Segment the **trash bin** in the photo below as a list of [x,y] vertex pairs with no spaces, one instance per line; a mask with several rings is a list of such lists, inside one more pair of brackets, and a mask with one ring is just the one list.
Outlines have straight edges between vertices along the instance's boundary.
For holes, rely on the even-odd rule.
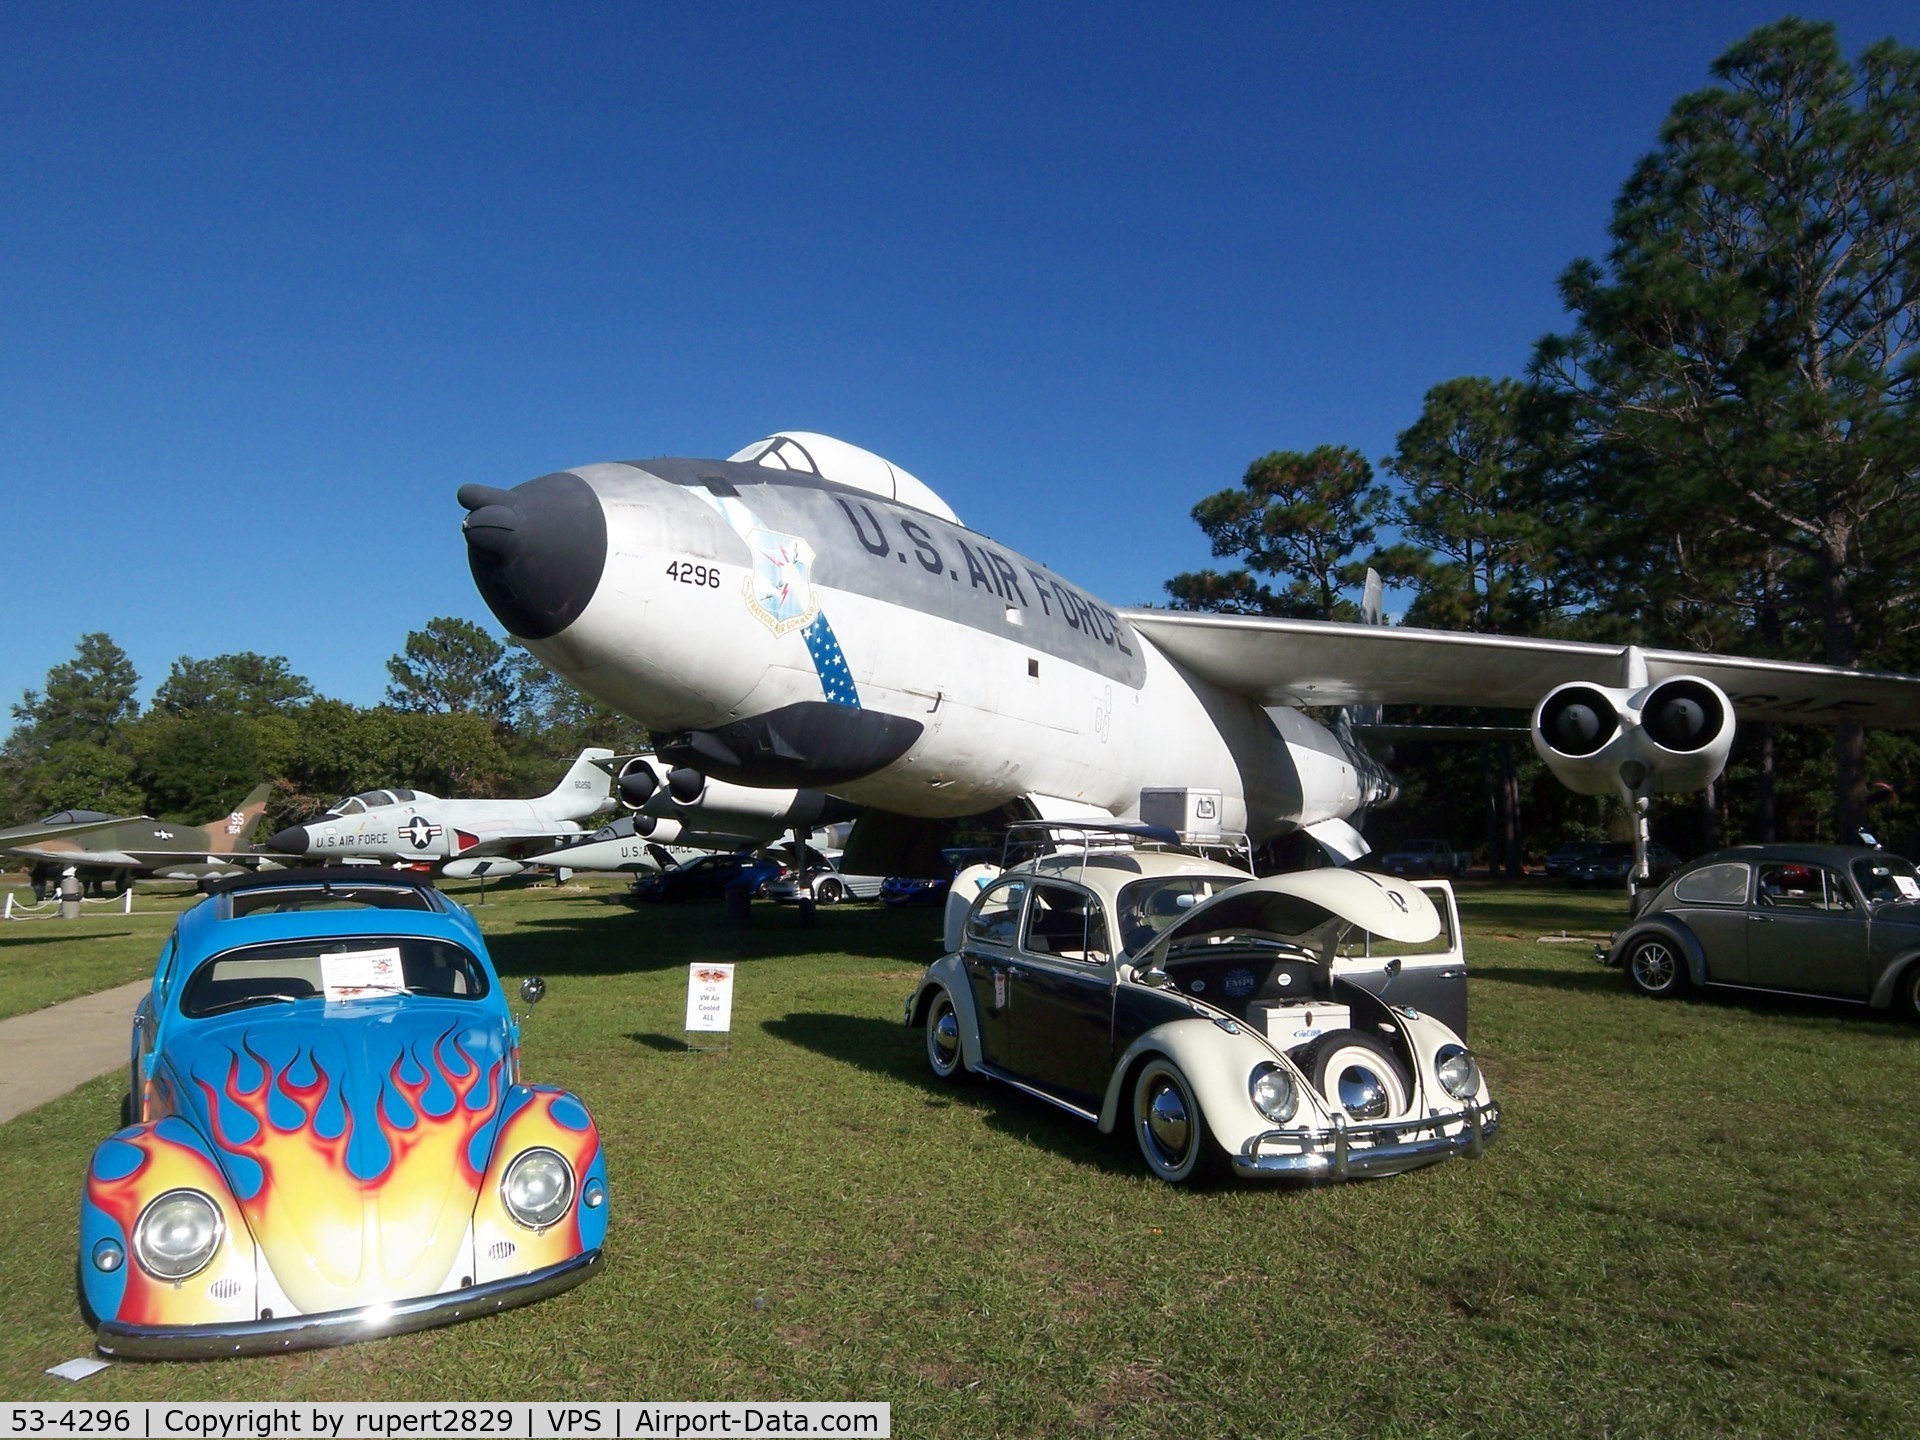
[[751,893],[748,884],[742,879],[730,883],[723,889],[723,898],[725,917],[730,922],[744,923],[748,920],[751,900]]

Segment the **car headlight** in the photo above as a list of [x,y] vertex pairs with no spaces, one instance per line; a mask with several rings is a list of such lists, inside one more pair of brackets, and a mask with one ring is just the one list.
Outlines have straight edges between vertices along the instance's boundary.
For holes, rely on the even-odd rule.
[[1269,1061],[1256,1067],[1251,1074],[1249,1084],[1251,1099],[1256,1108],[1271,1122],[1281,1124],[1291,1119],[1298,1108],[1298,1093],[1292,1075],[1282,1066]]
[[515,1158],[506,1171],[501,1191],[505,1206],[514,1220],[529,1229],[542,1230],[554,1224],[567,1213],[574,1195],[574,1177],[565,1159],[552,1149],[532,1148]]
[[223,1231],[220,1211],[211,1198],[196,1189],[178,1189],[163,1193],[147,1205],[134,1227],[134,1250],[141,1267],[154,1277],[177,1282],[193,1275],[208,1265],[219,1245]]
[[1442,1087],[1455,1099],[1470,1100],[1477,1094],[1480,1087],[1480,1074],[1474,1057],[1465,1047],[1455,1044],[1446,1044],[1439,1049],[1435,1057],[1435,1075]]

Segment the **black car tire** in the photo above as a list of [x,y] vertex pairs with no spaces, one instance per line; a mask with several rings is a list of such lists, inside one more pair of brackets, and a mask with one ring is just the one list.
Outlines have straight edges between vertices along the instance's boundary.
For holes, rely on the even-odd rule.
[[1650,935],[1635,941],[1626,953],[1623,967],[1628,983],[1637,993],[1652,998],[1669,998],[1678,994],[1687,984],[1686,960],[1678,944],[1666,935]]
[[1898,983],[1896,1008],[1903,1010],[1908,1019],[1920,1022],[1920,959],[1910,963]]
[[1190,1086],[1177,1064],[1158,1055],[1141,1066],[1133,1087],[1133,1130],[1138,1147],[1152,1174],[1170,1184],[1200,1184],[1217,1177],[1223,1157]]
[[964,1078],[965,1072],[958,1014],[950,993],[944,988],[936,990],[927,1007],[925,1023],[925,1045],[928,1064],[936,1080],[951,1083]]
[[837,904],[844,896],[844,890],[839,880],[827,879],[820,882],[815,892],[818,903],[826,905]]
[[[1331,1031],[1293,1052],[1292,1058],[1330,1105],[1346,1111],[1357,1121],[1383,1120],[1407,1114],[1412,1108],[1413,1084],[1402,1061],[1384,1041],[1359,1029]],[[1359,1115],[1348,1108],[1354,1101],[1342,1095],[1342,1081],[1355,1071],[1373,1079],[1386,1093],[1386,1109],[1378,1115]]]

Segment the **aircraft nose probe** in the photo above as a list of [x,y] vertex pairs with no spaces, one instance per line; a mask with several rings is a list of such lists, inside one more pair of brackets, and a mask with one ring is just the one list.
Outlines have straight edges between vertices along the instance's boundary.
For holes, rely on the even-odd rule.
[[456,498],[468,513],[463,525],[472,575],[483,598],[509,633],[524,640],[549,639],[567,628],[585,611],[599,584],[608,553],[606,521],[597,493],[575,473],[560,472],[535,479],[508,491],[474,482],[461,487]]

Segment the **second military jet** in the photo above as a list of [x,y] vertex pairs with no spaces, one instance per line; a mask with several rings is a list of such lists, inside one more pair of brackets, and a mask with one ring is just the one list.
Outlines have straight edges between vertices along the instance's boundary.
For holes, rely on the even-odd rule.
[[520,867],[507,863],[583,834],[581,822],[612,808],[609,748],[584,749],[552,792],[529,799],[445,799],[412,789],[376,790],[341,799],[316,821],[279,830],[266,841],[266,851],[323,862],[348,860],[424,863],[449,876],[508,873]]
[[260,859],[249,847],[249,838],[264,813],[273,786],[264,783],[255,787],[233,811],[204,825],[179,824],[142,816],[114,816],[87,810],[66,810],[37,823],[0,830],[0,852],[27,860],[35,898],[42,898],[67,869],[74,869],[83,885],[121,893],[137,878],[196,879],[228,874],[257,865]]

